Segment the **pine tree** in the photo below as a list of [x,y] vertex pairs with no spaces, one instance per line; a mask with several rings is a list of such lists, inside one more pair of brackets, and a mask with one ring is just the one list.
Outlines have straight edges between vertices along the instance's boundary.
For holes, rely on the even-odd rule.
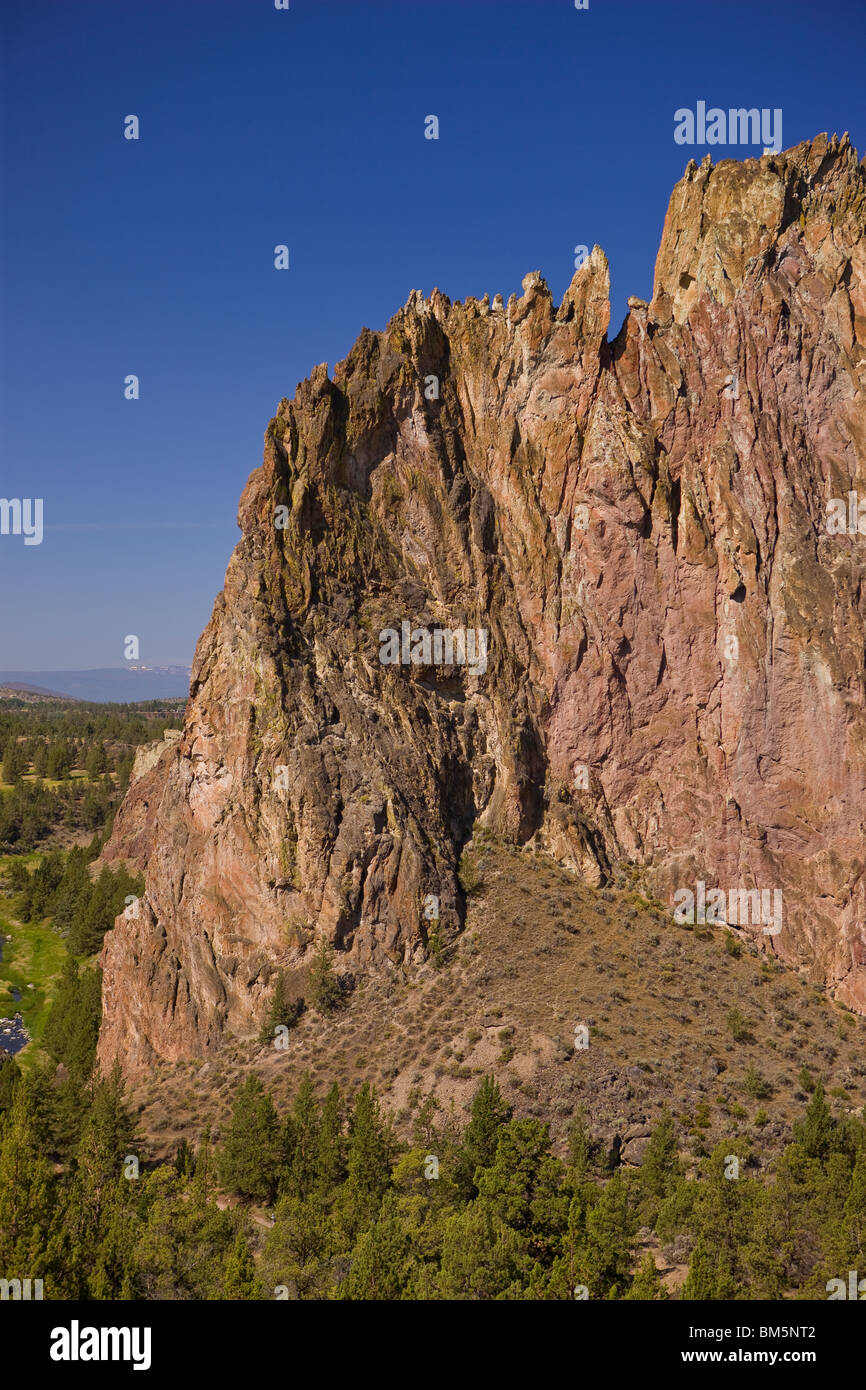
[[487,1201],[479,1198],[447,1220],[445,1227],[438,1284],[440,1297],[447,1299],[494,1299],[507,1294],[519,1279],[523,1264],[522,1243],[518,1234],[506,1225]]
[[17,738],[13,736],[7,743],[3,758],[2,775],[3,781],[8,784],[14,786],[21,782],[23,775],[27,769],[27,762],[25,757],[23,745],[19,743]]
[[336,1008],[341,998],[340,986],[334,971],[334,952],[329,942],[323,937],[319,942],[315,950],[309,976],[311,1002],[320,1014],[328,1014]]
[[119,1292],[132,1244],[131,1181],[124,1177],[124,1159],[135,1154],[140,1145],[134,1120],[125,1103],[124,1086],[119,1066],[116,1062],[110,1077],[99,1081],[94,1089],[92,1102],[76,1153],[76,1168],[69,1195],[64,1224],[66,1231],[73,1296],[114,1298]]
[[568,1197],[562,1186],[563,1169],[561,1163],[551,1155],[549,1127],[537,1119],[511,1119],[499,1129],[495,1159],[491,1165],[476,1169],[476,1179],[480,1196],[488,1198],[496,1211],[506,1224],[524,1234],[529,1254],[548,1263],[568,1220]]
[[21,1072],[13,1056],[0,1050],[0,1119],[11,1107],[15,1089],[21,1078]]
[[591,1298],[619,1296],[627,1283],[632,1261],[632,1244],[635,1226],[634,1217],[629,1205],[627,1188],[621,1174],[618,1170],[605,1185],[600,1196],[590,1209],[587,1218],[587,1243],[585,1259],[585,1278],[581,1281],[588,1286]]
[[119,1174],[108,1184],[102,1194],[99,1222],[93,1232],[92,1243],[83,1280],[87,1297],[94,1300],[107,1301],[134,1297],[134,1251],[141,1224],[134,1208],[133,1182]]
[[51,1166],[46,1157],[46,1136],[40,1123],[32,1084],[26,1080],[16,1085],[9,1114],[4,1124],[0,1146],[0,1270],[5,1278],[40,1278],[47,1268],[46,1249],[54,1205],[56,1184]]
[[65,740],[50,745],[47,760],[47,776],[49,780],[63,781],[69,777],[72,765],[70,750]]
[[210,1126],[206,1125],[202,1133],[198,1149],[195,1157],[192,1190],[194,1202],[200,1206],[208,1201],[211,1185],[211,1135]]
[[85,769],[90,780],[98,780],[107,768],[107,761],[104,747],[101,742],[94,742],[91,746],[86,758]]
[[666,1105],[652,1131],[640,1170],[640,1186],[653,1197],[660,1200],[672,1191],[682,1171],[682,1166],[679,1160],[676,1134],[672,1117]]
[[224,1269],[222,1297],[227,1300],[255,1300],[263,1297],[262,1289],[258,1279],[249,1246],[244,1237],[239,1234],[226,1260]]
[[383,1195],[390,1181],[390,1163],[392,1148],[391,1128],[383,1122],[377,1097],[369,1083],[365,1082],[357,1094],[350,1119],[347,1168],[347,1180],[341,1192],[343,1218],[347,1228],[353,1234],[367,1226],[376,1216]]
[[304,1000],[290,998],[286,972],[280,971],[277,976],[275,988],[258,1041],[263,1045],[274,1042],[277,1027],[293,1028],[299,1020],[304,1008]]
[[821,1159],[825,1157],[832,1147],[836,1132],[836,1123],[825,1100],[823,1083],[818,1081],[803,1120],[796,1123],[793,1128],[794,1138],[808,1157]]
[[182,1137],[175,1154],[174,1165],[179,1177],[183,1180],[187,1180],[192,1177],[195,1169],[195,1157],[192,1149],[186,1138]]
[[89,1078],[95,1056],[101,1013],[101,970],[88,967],[80,969],[73,956],[67,956],[59,984],[43,1033],[42,1043],[49,1055],[56,1061],[64,1064],[73,1083],[84,1084]]
[[331,1224],[321,1196],[316,1193],[305,1199],[290,1193],[282,1197],[276,1205],[274,1224],[267,1236],[261,1260],[261,1277],[264,1288],[271,1290],[282,1284],[288,1288],[290,1298],[304,1300],[323,1296],[331,1280],[330,1267],[333,1244]]
[[289,1176],[290,1191],[304,1197],[314,1189],[318,1172],[321,1129],[320,1109],[309,1073],[305,1072],[302,1076],[291,1114]]
[[683,1285],[680,1296],[683,1301],[714,1301],[719,1299],[718,1285],[715,1264],[708,1251],[703,1236],[698,1238],[691,1257],[687,1277]]
[[351,1268],[341,1290],[343,1299],[366,1301],[396,1301],[402,1297],[411,1277],[412,1253],[409,1235],[399,1216],[390,1204],[386,1204],[377,1221],[362,1235],[351,1256]]
[[339,1086],[335,1081],[322,1104],[316,1169],[318,1190],[327,1198],[333,1198],[339,1185],[345,1177],[345,1157],[346,1143],[344,1133],[344,1102]]
[[470,1199],[477,1191],[475,1180],[476,1170],[490,1165],[494,1162],[500,1129],[511,1119],[512,1109],[503,1098],[497,1083],[492,1075],[485,1075],[473,1100],[470,1121],[464,1132],[462,1147],[457,1166],[456,1180],[465,1198]]
[[237,1089],[231,1119],[220,1150],[218,1163],[220,1178],[227,1190],[260,1201],[271,1202],[276,1192],[281,1168],[284,1158],[281,1140],[281,1127],[271,1099],[257,1076],[252,1075]]
[[634,1276],[631,1287],[625,1297],[629,1301],[658,1301],[668,1299],[667,1291],[661,1280],[655,1261],[651,1252],[647,1251],[643,1261]]
[[567,1132],[569,1164],[578,1179],[582,1179],[588,1175],[595,1146],[587,1122],[584,1107],[576,1108]]

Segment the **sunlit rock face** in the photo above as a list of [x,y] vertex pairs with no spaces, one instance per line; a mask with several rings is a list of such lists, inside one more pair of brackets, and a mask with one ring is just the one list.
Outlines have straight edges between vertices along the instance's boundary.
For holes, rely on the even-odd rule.
[[[778,156],[689,167],[670,198],[650,304],[634,299],[616,340],[609,341],[609,268],[599,247],[582,264],[558,308],[540,275],[527,275],[520,298],[456,302],[415,292],[382,332],[365,331],[331,378],[323,364],[279,407],[240,503],[241,538],[196,655],[184,731],[133,784],[105,855],[146,865],[146,897],[106,937],[101,1060],[140,1073],[153,1057],[202,1057],[226,1035],[257,1032],[277,967],[301,974],[317,937],[329,937],[345,970],[412,968],[423,961],[432,929],[447,939],[463,922],[458,860],[476,822],[512,842],[533,843],[596,884],[623,860],[642,864],[665,902],[682,889],[782,891],[782,922],[728,920],[860,1010],[866,1010],[866,174],[848,140],[819,138]],[[467,640],[484,634],[484,662],[465,660]]]

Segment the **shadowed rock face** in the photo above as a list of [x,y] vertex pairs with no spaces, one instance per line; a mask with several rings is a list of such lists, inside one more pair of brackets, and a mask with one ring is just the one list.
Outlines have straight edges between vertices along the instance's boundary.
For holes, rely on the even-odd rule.
[[[302,970],[315,937],[330,937],[352,969],[421,962],[426,948],[425,895],[436,894],[445,939],[463,919],[457,860],[476,820],[510,841],[535,843],[597,884],[623,858],[643,864],[666,901],[681,887],[782,889],[784,926],[777,936],[750,926],[768,948],[827,982],[853,1007],[866,1009],[866,504],[862,534],[828,534],[827,501],[866,492],[866,174],[849,142],[819,138],[781,155],[689,168],[673,193],[657,261],[653,302],[634,301],[617,339],[610,344],[607,260],[596,246],[557,307],[539,275],[526,276],[521,299],[459,302],[415,292],[382,333],[364,332],[331,381],[323,364],[280,406],[239,506],[240,540],[196,655],[184,733],[131,788],[105,856],[146,862],[146,896],[136,919],[121,918],[105,940],[101,1059],[140,1072],[152,1057],[201,1057],[225,1034],[257,1031],[275,967]],[[381,664],[379,633],[410,628],[487,630],[487,667]]]

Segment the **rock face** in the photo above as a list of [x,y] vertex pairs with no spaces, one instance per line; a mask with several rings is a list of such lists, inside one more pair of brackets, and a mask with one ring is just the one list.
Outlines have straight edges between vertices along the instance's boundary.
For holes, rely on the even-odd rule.
[[139,872],[145,871],[151,846],[152,815],[162,793],[165,777],[167,756],[181,735],[179,730],[168,729],[161,740],[141,745],[136,751],[127,794],[118,810],[112,834],[100,857],[100,864],[109,864],[122,860]]
[[[428,895],[438,898],[439,931],[447,940],[463,920],[458,858],[476,822],[517,843],[533,842],[598,884],[618,860],[644,865],[660,897],[697,886],[782,891],[782,931],[768,935],[760,921],[742,929],[862,1010],[866,1000],[866,174],[848,140],[820,138],[777,156],[689,167],[670,199],[650,304],[637,300],[611,343],[607,260],[596,246],[557,307],[540,275],[527,275],[520,298],[458,302],[414,292],[382,333],[364,331],[331,380],[323,364],[279,408],[239,507],[242,536],[196,654],[184,734],[131,789],[108,854],[146,861],[146,898],[136,919],[121,918],[105,940],[101,1059],[139,1072],[152,1057],[201,1057],[225,1035],[257,1032],[276,967],[302,972],[312,941],[327,936],[354,970],[420,963],[433,925]],[[486,633],[486,660],[458,661],[460,630]],[[383,664],[393,629],[398,656],[404,622],[418,662]],[[459,632],[455,653],[426,642],[420,630]],[[827,530],[829,501],[841,499],[845,531]],[[863,503],[861,532],[847,525],[858,498]]]

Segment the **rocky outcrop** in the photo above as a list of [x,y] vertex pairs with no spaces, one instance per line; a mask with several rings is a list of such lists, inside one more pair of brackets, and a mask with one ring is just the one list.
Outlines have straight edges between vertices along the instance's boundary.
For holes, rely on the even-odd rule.
[[[634,299],[616,340],[609,342],[609,268],[596,246],[557,307],[539,274],[527,275],[520,298],[458,302],[414,292],[382,333],[365,331],[331,378],[323,364],[279,407],[239,506],[242,535],[197,651],[183,736],[146,776],[147,810],[123,807],[109,852],[147,857],[146,896],[136,920],[119,919],[104,948],[104,1017],[99,1056],[138,1071],[153,1057],[201,1056],[225,1034],[256,1031],[276,966],[302,972],[311,941],[327,935],[354,969],[409,966],[424,959],[436,898],[442,937],[460,930],[459,856],[476,823],[518,844],[532,842],[598,884],[618,860],[640,863],[665,899],[686,888],[782,890],[785,911],[778,935],[747,925],[765,947],[830,984],[851,1006],[866,1009],[866,534],[827,531],[829,499],[866,498],[866,174],[847,140],[819,138],[778,156],[689,167],[673,193],[659,250],[652,302]],[[460,636],[486,632],[486,660],[460,661]]]
[[150,855],[155,824],[155,811],[163,790],[168,768],[168,758],[181,736],[180,730],[167,729],[162,738],[139,746],[136,752],[130,776],[129,788],[117,812],[112,835],[98,860],[99,866],[123,861],[139,872],[144,872]]

